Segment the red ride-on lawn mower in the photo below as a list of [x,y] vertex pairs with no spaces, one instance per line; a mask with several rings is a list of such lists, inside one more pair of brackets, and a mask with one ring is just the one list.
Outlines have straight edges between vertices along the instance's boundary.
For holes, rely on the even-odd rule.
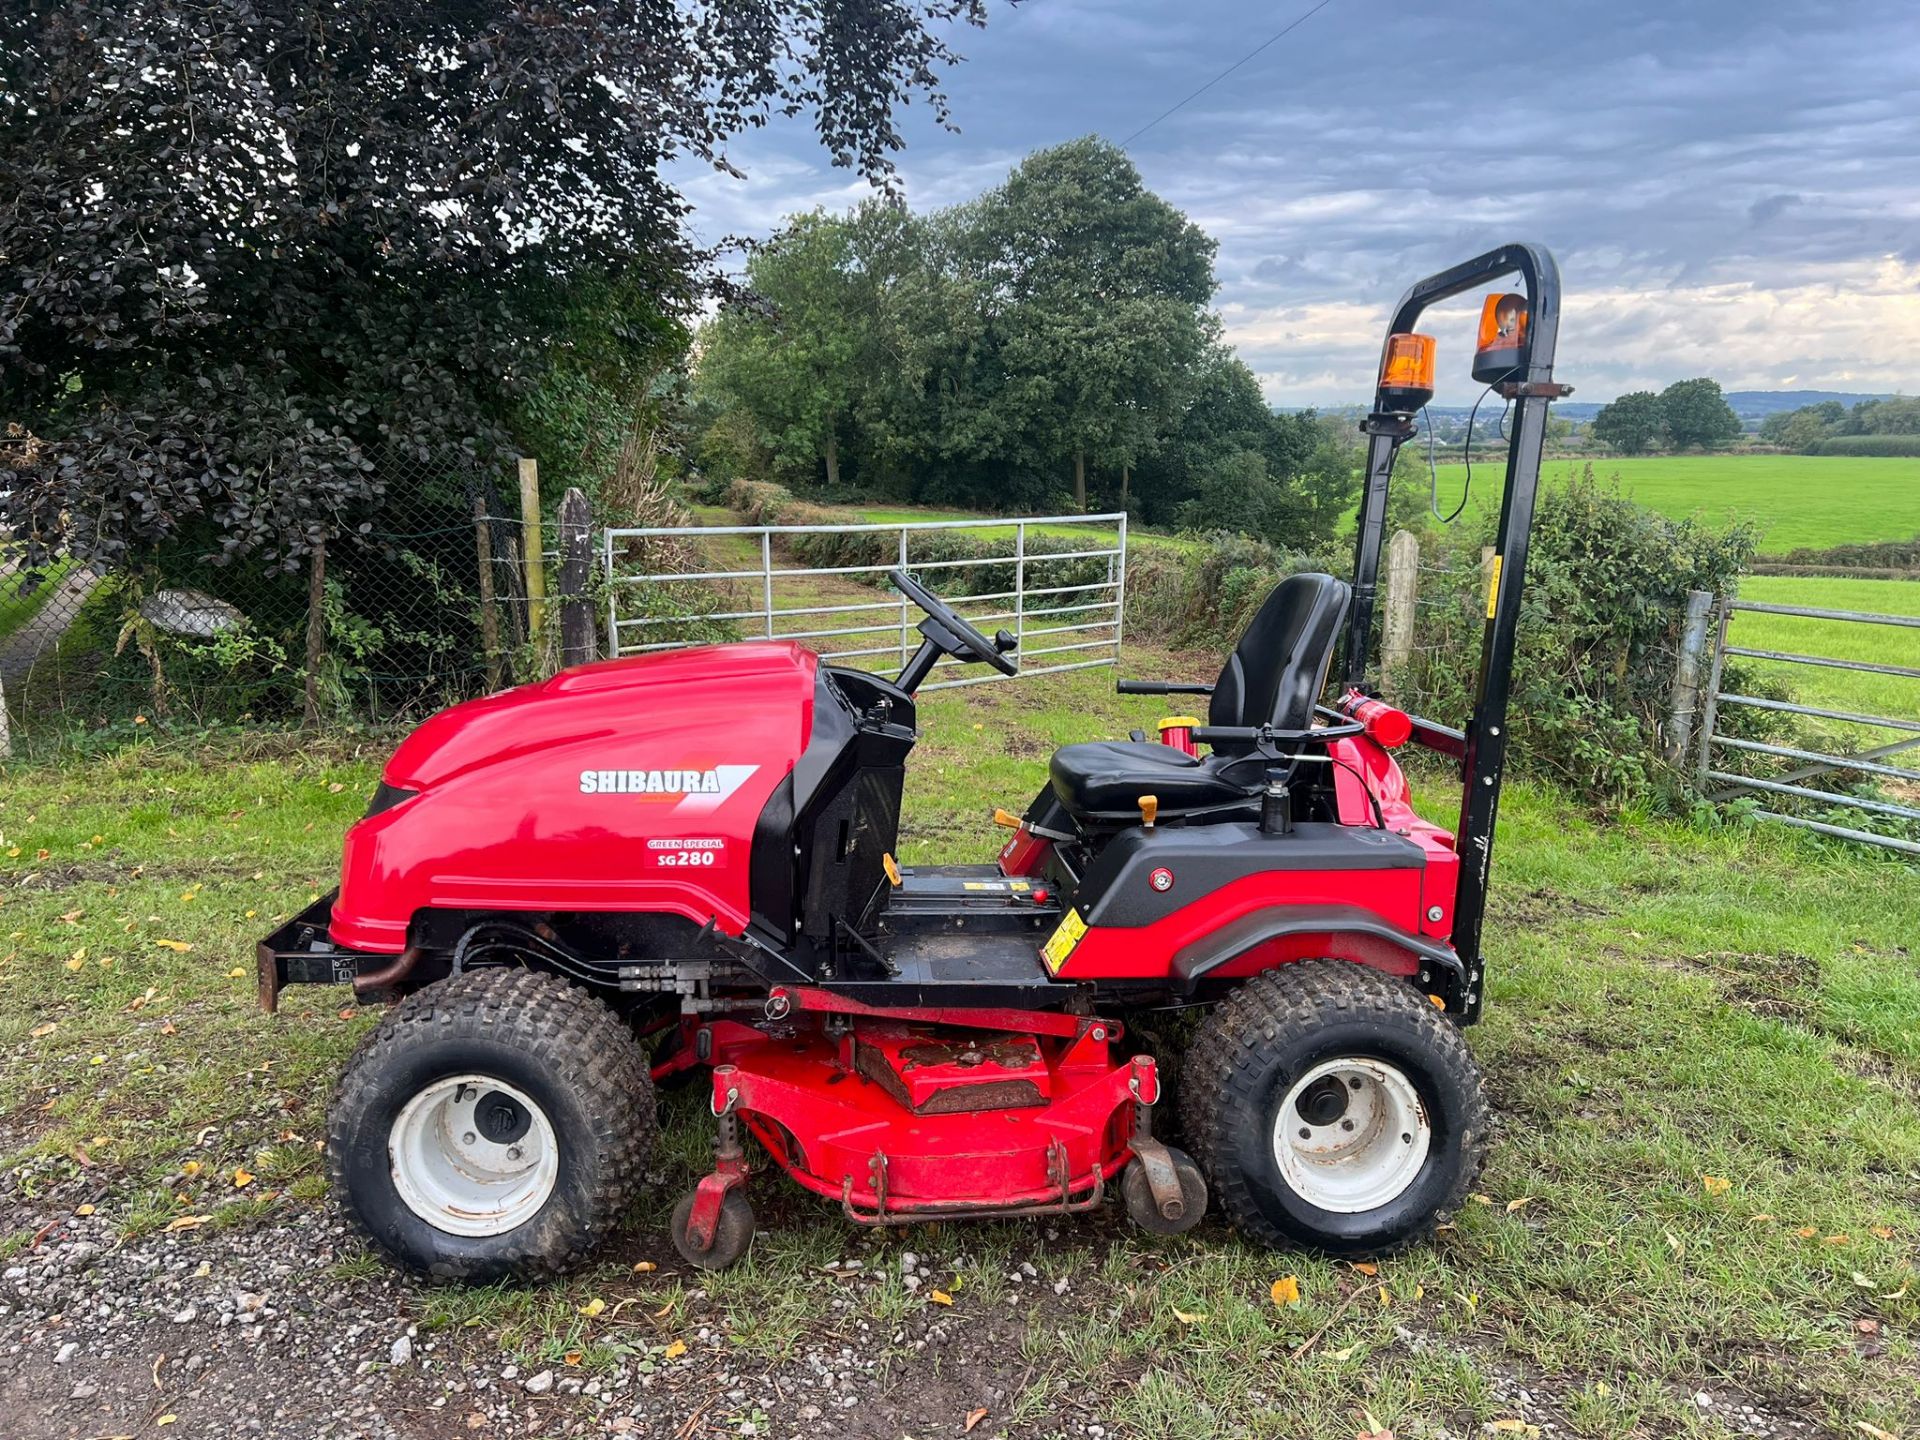
[[[349,1062],[330,1112],[329,1151],[337,1191],[377,1246],[416,1270],[469,1279],[559,1271],[607,1236],[641,1182],[655,1127],[654,1082],[696,1069],[710,1077],[717,1163],[673,1214],[673,1243],[696,1266],[728,1265],[752,1240],[743,1127],[791,1178],[863,1224],[1091,1211],[1113,1188],[1140,1225],[1168,1234],[1196,1225],[1212,1199],[1245,1234],[1347,1254],[1382,1251],[1420,1237],[1465,1198],[1481,1164],[1488,1114],[1460,1026],[1477,1018],[1485,985],[1479,944],[1503,762],[1508,679],[1552,377],[1559,279],[1545,251],[1516,244],[1418,283],[1393,316],[1373,412],[1353,582],[1299,574],[1272,591],[1212,686],[1122,681],[1124,693],[1205,695],[1208,717],[1163,720],[1160,739],[1066,745],[994,862],[902,868],[894,859],[904,767],[916,738],[914,693],[942,655],[1015,673],[1012,636],[988,637],[903,571],[891,581],[924,611],[919,649],[896,680],[829,666],[795,643],[757,641],[586,665],[434,716],[396,749],[367,813],[346,835],[341,887],[260,945],[263,1005],[290,983],[350,981],[361,998],[398,1001]],[[1392,458],[1433,387],[1433,340],[1412,330],[1427,305],[1513,273],[1525,295],[1490,297],[1475,372],[1516,405],[1475,707],[1464,733],[1403,714],[1366,695],[1365,671]],[[1125,1041],[1135,1019],[1191,1006],[1207,1010],[1180,1068],[1180,1127],[1193,1159],[1153,1136],[1161,1072]],[[1455,833],[1417,816],[1391,748],[1409,739],[1459,759],[1465,791]],[[1338,702],[1320,704],[1344,632]]]

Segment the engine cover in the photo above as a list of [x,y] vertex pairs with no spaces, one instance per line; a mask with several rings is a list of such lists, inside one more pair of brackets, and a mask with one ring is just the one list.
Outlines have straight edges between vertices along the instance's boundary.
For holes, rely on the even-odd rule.
[[382,775],[383,787],[411,793],[359,822],[345,836],[341,890],[329,926],[335,944],[393,954],[406,946],[410,921],[420,911],[665,912],[738,935],[750,920],[750,866],[756,823],[807,747],[814,725],[819,661],[793,642],[758,642],[677,651],[576,667],[544,681],[452,707],[423,723],[398,747]]

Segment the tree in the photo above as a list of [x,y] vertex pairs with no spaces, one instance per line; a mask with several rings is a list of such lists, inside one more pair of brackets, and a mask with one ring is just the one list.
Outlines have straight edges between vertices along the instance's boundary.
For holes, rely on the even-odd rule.
[[566,348],[575,280],[642,286],[659,315],[688,310],[718,279],[681,224],[687,208],[664,168],[688,157],[726,167],[725,143],[773,110],[810,115],[834,160],[884,182],[900,140],[893,110],[918,92],[945,118],[936,75],[953,57],[932,22],[983,19],[983,0],[886,0],[826,7],[795,0],[684,8],[608,0],[539,7],[522,0],[43,0],[0,16],[0,411],[36,436],[38,463],[0,475],[9,522],[35,538],[113,564],[167,542],[290,568],[379,500],[390,456],[505,447],[519,406]]
[[1675,382],[1659,395],[1660,413],[1672,444],[1679,449],[1694,447],[1709,450],[1724,449],[1741,435],[1739,418],[1725,400],[1719,383],[1711,378],[1701,377]]
[[1616,451],[1628,455],[1644,453],[1661,435],[1666,424],[1661,397],[1649,390],[1626,393],[1600,409],[1592,423],[1592,431],[1596,439]]
[[747,261],[746,278],[752,300],[722,315],[711,329],[703,370],[707,382],[753,414],[776,460],[787,465],[822,466],[828,489],[838,490],[840,437],[858,393],[861,378],[854,364],[872,304],[852,263],[851,225],[817,210],[798,217]]
[[1146,190],[1134,165],[1118,147],[1093,136],[1029,155],[1002,186],[976,203],[965,260],[975,297],[985,308],[988,336],[1007,377],[996,398],[1000,425],[1014,457],[1036,465],[1070,462],[1076,505],[1086,508],[1088,462],[1120,468],[1135,464],[1179,407],[1181,385],[1211,341],[1215,322],[1205,308],[1213,290],[1214,242],[1175,208]]
[[1849,417],[1845,406],[1836,401],[1827,401],[1789,411],[1778,411],[1767,416],[1760,427],[1759,436],[1763,442],[1802,452],[1833,434],[1839,433]]
[[[1920,432],[1920,397],[1895,395],[1878,400],[1864,401],[1855,405],[1843,424],[1836,424],[1835,433],[1912,435]],[[1839,402],[1829,402],[1837,411]]]

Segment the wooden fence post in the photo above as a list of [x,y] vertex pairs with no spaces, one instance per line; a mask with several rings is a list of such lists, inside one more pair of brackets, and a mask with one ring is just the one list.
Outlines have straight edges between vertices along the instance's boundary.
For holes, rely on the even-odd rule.
[[560,537],[561,659],[565,667],[589,662],[597,657],[597,640],[593,609],[589,596],[591,562],[590,539],[591,512],[587,497],[577,488],[569,487],[563,497],[559,512]]
[[1387,583],[1382,644],[1382,685],[1389,697],[1400,689],[1399,680],[1411,659],[1417,596],[1419,553],[1418,536],[1404,529],[1394,533],[1389,545]]
[[1695,589],[1688,592],[1685,617],[1676,664],[1667,729],[1663,752],[1669,764],[1681,765],[1689,752],[1701,698],[1701,672],[1707,644],[1708,622],[1714,599],[1710,592]]
[[542,656],[541,668],[545,669],[546,639],[544,630],[546,590],[537,459],[522,456],[518,463],[522,519],[522,553],[527,601],[527,635],[537,654]]
[[478,591],[480,608],[479,618],[489,692],[502,689],[502,672],[499,621],[496,605],[490,526],[484,499],[476,495],[473,503]]
[[303,722],[310,727],[320,722],[318,686],[318,671],[325,658],[325,572],[326,548],[323,540],[316,543],[310,556],[309,601],[306,629]]

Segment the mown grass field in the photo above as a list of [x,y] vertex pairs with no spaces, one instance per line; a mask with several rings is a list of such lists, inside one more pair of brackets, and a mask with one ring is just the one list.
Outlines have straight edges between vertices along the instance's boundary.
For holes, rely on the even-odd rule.
[[[1778,455],[1693,455],[1661,457],[1595,457],[1591,463],[1599,478],[1619,477],[1623,491],[1638,501],[1676,518],[1697,514],[1716,524],[1747,519],[1762,528],[1761,552],[1775,555],[1795,548],[1906,539],[1920,535],[1920,459],[1829,457]],[[1485,469],[1475,464],[1472,505],[1490,507],[1497,504],[1503,461],[1495,459]],[[1445,463],[1437,468],[1443,513],[1457,504],[1466,476],[1465,466]],[[1586,463],[1551,459],[1542,467],[1545,481],[1563,480]]]
[[[703,1163],[708,1127],[692,1090],[669,1097],[663,1184],[635,1207],[632,1253],[556,1287],[413,1291],[414,1319],[544,1363],[612,1364],[621,1307],[736,1363],[778,1359],[810,1336],[857,1320],[903,1382],[939,1370],[940,1354],[889,1350],[895,1320],[933,1302],[902,1284],[893,1258],[909,1247],[934,1264],[960,1337],[1019,1316],[1019,1385],[972,1434],[1054,1435],[1071,1397],[1115,1434],[1160,1437],[1353,1436],[1371,1416],[1402,1435],[1551,1422],[1579,1436],[1731,1436],[1741,1403],[1832,1436],[1920,1429],[1920,956],[1920,882],[1912,869],[1780,831],[1708,830],[1625,815],[1602,822],[1541,788],[1508,790],[1492,906],[1490,1011],[1473,1036],[1501,1122],[1479,1195],[1435,1242],[1369,1270],[1248,1247],[1215,1221],[1183,1240],[1145,1239],[1116,1220],[931,1227],[874,1238],[778,1178],[756,1177],[753,1200],[765,1230],[744,1267],[717,1278],[685,1273],[663,1241],[665,1212]],[[253,940],[332,879],[340,833],[361,810],[391,738],[268,737],[207,749],[160,747],[126,732],[123,745],[0,773],[0,1168],[34,1156],[37,1191],[83,1194],[124,1235],[142,1235],[186,1213],[214,1217],[178,1240],[214,1253],[222,1228],[324,1200],[316,1139],[331,1078],[370,1019],[338,991],[300,991],[276,1018],[253,1009]],[[904,860],[981,858],[998,843],[987,812],[1033,792],[1054,744],[1151,722],[1157,703],[1116,697],[1104,671],[929,695],[909,780]],[[0,1254],[31,1246],[39,1213],[0,1215]],[[885,1277],[849,1290],[820,1267],[856,1255]],[[1276,1306],[1269,1287],[1292,1275],[1300,1304]],[[1428,780],[1431,812],[1451,810],[1453,788]],[[1150,675],[1178,662],[1140,653],[1129,668]],[[957,1433],[961,1417],[937,1415],[925,1434]],[[1022,1262],[1037,1267],[1039,1285],[1009,1286]],[[376,1262],[342,1265],[341,1284]]]
[[[1788,653],[1920,668],[1920,628],[1751,612],[1736,612],[1728,628],[1729,645]],[[1920,679],[1786,662],[1748,660],[1743,662],[1789,685],[1798,702],[1822,708],[1893,718],[1920,719]],[[1740,582],[1740,598],[1765,603],[1920,618],[1920,582],[1812,577],[1748,576]],[[1827,721],[1811,722],[1818,733],[1834,738],[1881,743],[1896,737],[1894,731]]]

